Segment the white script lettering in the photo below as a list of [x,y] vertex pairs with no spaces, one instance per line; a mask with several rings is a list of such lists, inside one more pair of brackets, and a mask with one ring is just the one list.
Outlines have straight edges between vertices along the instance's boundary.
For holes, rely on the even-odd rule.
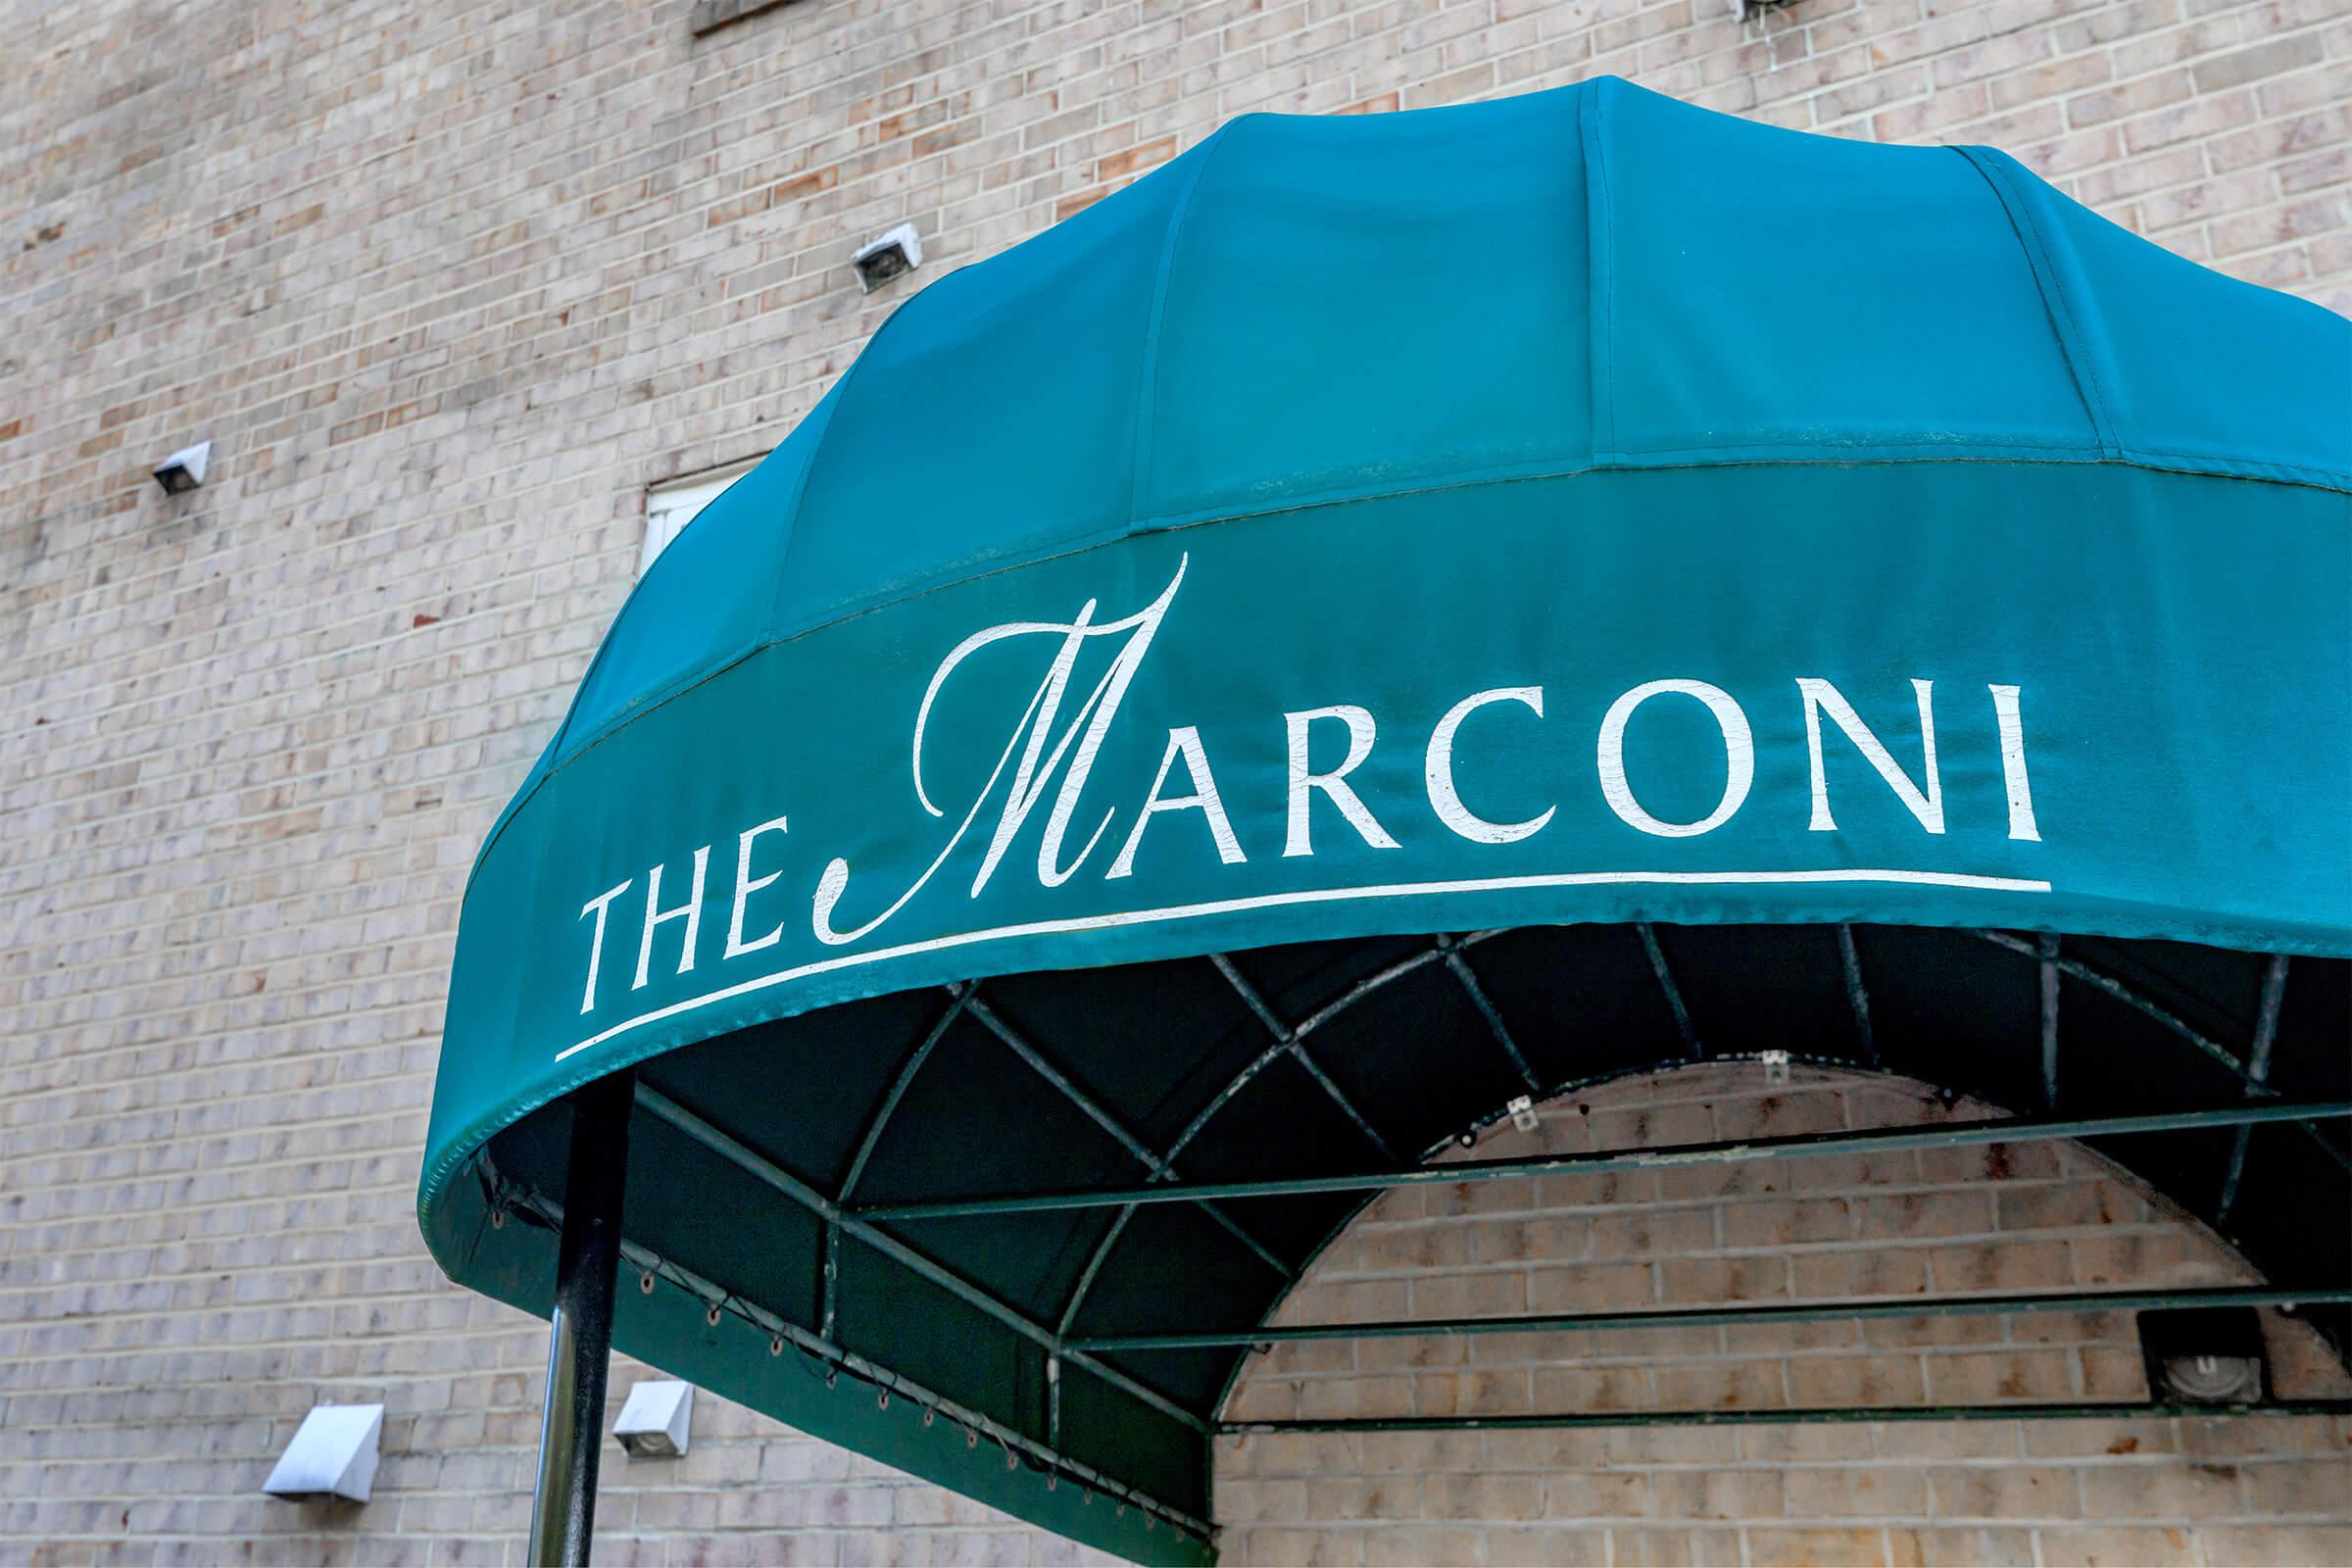
[[[1755,762],[1752,733],[1742,710],[1727,692],[1703,681],[1672,679],[1647,682],[1622,694],[1607,710],[1598,736],[1597,768],[1605,800],[1620,818],[1644,833],[1668,837],[1693,837],[1715,830],[1740,809],[1752,786]],[[1690,823],[1670,823],[1653,816],[1637,802],[1626,774],[1623,756],[1624,730],[1634,711],[1651,697],[1675,693],[1698,699],[1709,710],[1721,730],[1727,753],[1726,787],[1717,808],[1705,817]]]
[[1540,718],[1544,713],[1543,687],[1515,687],[1487,690],[1464,699],[1446,711],[1434,730],[1425,758],[1425,781],[1434,811],[1447,828],[1473,843],[1505,844],[1520,841],[1543,829],[1553,817],[1557,807],[1547,808],[1539,816],[1514,823],[1495,823],[1479,817],[1467,809],[1459,796],[1452,769],[1452,751],[1459,727],[1472,712],[1487,705],[1513,701],[1527,707]]
[[[1378,731],[1372,713],[1358,706],[1336,706],[1287,713],[1289,792],[1285,858],[1312,856],[1309,825],[1311,791],[1322,790],[1365,842],[1375,849],[1395,850],[1400,847],[1374,817],[1346,778],[1368,759]],[[1322,774],[1312,771],[1309,760],[1311,724],[1318,719],[1340,719],[1349,732],[1347,755],[1338,767]]]
[[1941,835],[1945,829],[1932,708],[1932,681],[1912,679],[1920,720],[1926,784],[1924,792],[1914,785],[1878,737],[1865,725],[1846,699],[1826,679],[1801,677],[1796,680],[1803,702],[1811,784],[1810,831],[1836,831],[1829,804],[1819,716],[1826,711],[1929,833]]

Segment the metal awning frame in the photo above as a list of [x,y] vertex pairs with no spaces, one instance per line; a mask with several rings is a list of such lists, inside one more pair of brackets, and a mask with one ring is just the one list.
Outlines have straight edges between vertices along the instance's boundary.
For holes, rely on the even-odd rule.
[[2072,1402],[1663,1410],[1578,1413],[1279,1419],[1222,1423],[1218,1434],[1235,1437],[1310,1433],[1349,1435],[1428,1432],[1773,1426],[1799,1424],[1858,1424],[2036,1420],[2194,1419],[2352,1415],[2352,1399],[2314,1398],[2253,1405],[2206,1405],[2160,1401],[2076,1401]]
[[[729,1315],[769,1334],[769,1354],[781,1356],[788,1348],[811,1364],[811,1374],[831,1384],[843,1373],[875,1389],[878,1400],[902,1399],[925,1411],[926,1423],[943,1418],[963,1429],[970,1444],[991,1440],[1006,1452],[1009,1464],[1026,1463],[1102,1494],[1123,1509],[1131,1506],[1203,1540],[1214,1536],[1214,1527],[1098,1471],[802,1326],[638,1244],[623,1242],[619,1251],[621,1261],[642,1279],[674,1288],[703,1302],[712,1323]],[[508,1212],[528,1216],[560,1233],[565,1220],[564,1205],[491,1171],[494,1200]]]
[[1870,1321],[2059,1312],[2102,1312],[2233,1306],[2299,1306],[2352,1303],[2352,1288],[2298,1290],[2261,1286],[1900,1298],[1849,1298],[1789,1304],[1762,1303],[1708,1307],[1261,1326],[1245,1331],[1083,1337],[1069,1342],[1074,1348],[1093,1352],[1169,1351],[1211,1348],[1266,1348],[1279,1344],[1456,1337],[1500,1333],[1582,1333],[1788,1324],[1828,1321]]
[[1734,1164],[1850,1153],[1890,1152],[2040,1141],[2073,1140],[2213,1128],[2242,1128],[2278,1123],[2301,1125],[2352,1117],[2352,1102],[2250,1102],[2184,1111],[2090,1116],[2040,1116],[1663,1147],[1410,1166],[1393,1170],[1121,1189],[1004,1195],[869,1205],[850,1211],[867,1222],[890,1223],[1173,1202],[1279,1198],[1533,1178],[1547,1175]]
[[[2228,1217],[2254,1126],[2298,1125],[2340,1165],[2352,1162],[2315,1124],[2352,1117],[2352,1102],[2285,1102],[2267,1082],[2289,961],[2275,956],[2265,973],[2260,1017],[2244,1060],[2129,984],[2065,954],[2057,937],[1972,933],[2041,966],[2044,1115],[2000,1120],[1436,1165],[1399,1163],[1392,1145],[1313,1056],[1306,1042],[1319,1027],[1398,978],[1439,962],[1452,974],[1532,1095],[1549,1099],[1584,1082],[1543,1087],[1481,984],[1467,953],[1501,930],[1437,935],[1431,946],[1379,969],[1298,1023],[1287,1025],[1223,953],[1206,956],[1271,1038],[1158,1153],[983,1001],[978,980],[948,987],[949,1004],[901,1067],[861,1136],[838,1195],[827,1195],[631,1075],[632,1102],[816,1216],[825,1228],[820,1321],[813,1331],[624,1239],[605,1251],[602,1310],[587,1280],[584,1311],[559,1315],[533,1527],[538,1561],[585,1562],[596,1468],[577,1446],[601,1443],[601,1430],[556,1421],[557,1392],[600,1391],[610,1347],[612,1272],[625,1260],[649,1290],[662,1281],[702,1300],[712,1325],[730,1314],[767,1333],[771,1355],[792,1348],[830,1383],[843,1372],[872,1386],[882,1402],[898,1396],[1002,1446],[1010,1467],[1024,1462],[1204,1541],[1216,1527],[1058,1452],[1063,1367],[1102,1381],[1204,1437],[1294,1431],[1348,1432],[2348,1412],[2352,1401],[2307,1399],[2245,1407],[2110,1403],[1882,1406],[1219,1422],[1193,1413],[1101,1355],[1215,1348],[1261,1348],[1272,1343],[1979,1314],[2352,1302],[2352,1291],[2268,1287],[1855,1300],[1506,1318],[1298,1325],[1196,1334],[1080,1336],[1073,1327],[1095,1279],[1137,1210],[1147,1203],[1193,1203],[1290,1283],[1298,1274],[1219,1205],[1232,1200],[1513,1179],[1566,1172],[1730,1164],[1864,1151],[1888,1152],[2216,1128],[2238,1130],[2216,1222]],[[854,1194],[896,1110],[952,1023],[968,1014],[1140,1162],[1146,1182],[1127,1188],[858,1205]],[[836,1279],[844,1235],[871,1248],[1046,1349],[1049,1441],[1043,1444],[862,1357],[839,1341]],[[2230,1072],[2244,1088],[2241,1102],[2163,1114],[2058,1116],[2059,977],[2074,978],[2138,1010]],[[1290,1055],[1362,1133],[1384,1167],[1353,1174],[1184,1183],[1175,1162],[1208,1122],[1264,1068]],[[881,1227],[931,1219],[1117,1207],[1054,1324],[1037,1321]],[[579,1229],[564,1204],[499,1175],[485,1151],[477,1156],[496,1224],[515,1213],[563,1237],[567,1281]],[[1745,1057],[1706,1053],[1652,927],[1637,928],[1687,1054],[1638,1070]],[[1850,926],[1838,926],[1842,970],[1864,1060],[1821,1058],[1823,1066],[1877,1066],[1867,989]]]

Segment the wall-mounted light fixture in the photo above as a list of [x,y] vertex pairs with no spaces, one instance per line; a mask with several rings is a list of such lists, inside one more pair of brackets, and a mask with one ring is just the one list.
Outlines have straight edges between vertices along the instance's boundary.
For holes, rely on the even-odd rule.
[[2137,1320],[2151,1397],[2158,1401],[2194,1404],[2242,1405],[2259,1403],[2267,1396],[2267,1360],[2259,1313],[2253,1307],[2209,1307],[2141,1311]]
[[919,235],[912,223],[902,223],[858,248],[853,255],[853,265],[859,278],[862,291],[869,293],[891,280],[920,266],[922,258]]
[[612,1433],[632,1458],[662,1458],[682,1456],[688,1450],[693,1386],[682,1381],[647,1380],[632,1387]]
[[318,1405],[310,1410],[262,1488],[268,1494],[307,1501],[338,1498],[364,1503],[368,1500],[378,1460],[384,1404]]
[[177,494],[192,490],[203,483],[206,475],[212,442],[208,440],[175,451],[153,470],[153,477],[168,494]]

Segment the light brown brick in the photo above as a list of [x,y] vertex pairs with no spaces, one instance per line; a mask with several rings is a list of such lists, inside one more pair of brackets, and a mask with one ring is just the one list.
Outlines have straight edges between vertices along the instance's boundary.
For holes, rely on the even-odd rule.
[[2225,1516],[2236,1510],[2238,1467],[2227,1464],[2194,1463],[2186,1464],[2088,1465],[2080,1470],[2083,1516],[2094,1519],[2178,1519]]
[[2064,1468],[1976,1465],[1936,1468],[1928,1472],[1930,1499],[1927,1511],[1939,1518],[2044,1520],[2078,1518],[2082,1511],[2075,1472]]
[[1808,1529],[1752,1529],[1745,1533],[1750,1562],[1764,1568],[1882,1568],[1887,1561],[1884,1533],[1877,1529],[1845,1529],[1821,1527]]
[[2046,1529],[2039,1532],[2043,1563],[2071,1568],[2099,1568],[2108,1564],[2125,1563],[2157,1565],[2190,1564],[2197,1560],[2192,1532],[2177,1527],[2077,1527]]
[[[2347,34],[2338,0],[1967,0],[1780,7],[1743,25],[1721,4],[1305,4],[1005,7],[805,1],[693,39],[675,3],[276,8],[257,26],[200,8],[162,33],[133,0],[20,7],[9,31],[0,540],[41,544],[0,575],[9,710],[0,1010],[0,1257],[39,1260],[40,1280],[0,1290],[0,1560],[504,1562],[523,1529],[545,1344],[538,1326],[438,1280],[409,1220],[460,884],[486,823],[539,750],[632,578],[648,482],[756,454],[808,411],[905,291],[858,296],[846,252],[903,217],[922,224],[933,278],[1088,207],[1249,108],[1376,112],[1618,72],[1756,119],[1853,135],[2002,143],[2108,216],[2240,275],[2352,309]],[[2331,1488],[2343,1423],[2218,1420],[1889,1425],[1848,1434],[1686,1430],[1283,1438],[1218,1447],[1227,1481],[1292,1482],[1223,1543],[1234,1561],[2021,1561],[2020,1530],[2036,1529],[2043,1563],[2352,1560]],[[1384,1197],[1286,1310],[1358,1319],[1484,1300],[1469,1266],[1527,1267],[1531,1309],[2247,1280],[2244,1265],[2083,1151],[2020,1145],[1463,1186]],[[1291,1347],[1250,1361],[1227,1414],[1530,1403],[1571,1411],[1772,1396],[1910,1402],[1957,1388],[2137,1396],[2130,1328],[2044,1320],[1805,1328]],[[608,1462],[601,1560],[710,1563],[1080,1561],[1063,1543],[706,1396],[691,1455],[673,1467]],[[1991,1115],[1915,1086],[1800,1071],[1770,1095],[1748,1062],[1581,1091],[1525,1152]],[[257,1473],[323,1389],[391,1404],[379,1495],[354,1524],[258,1497]],[[1418,1519],[1423,1475],[1604,1469],[1651,1512],[1607,1526],[1565,1515],[1457,1525]],[[1928,1473],[1935,1519],[1782,1517],[1782,1483],[1808,1466]],[[139,456],[228,431],[199,522],[163,521]],[[2279,1389],[2340,1396],[2352,1382],[2307,1323],[2272,1327]],[[2100,1476],[2099,1520],[2020,1523],[2046,1483]],[[1947,1471],[1999,1517],[1949,1523]],[[201,1157],[167,1180],[145,1164],[174,1139]],[[1965,1234],[1988,1197],[1997,1232]]]

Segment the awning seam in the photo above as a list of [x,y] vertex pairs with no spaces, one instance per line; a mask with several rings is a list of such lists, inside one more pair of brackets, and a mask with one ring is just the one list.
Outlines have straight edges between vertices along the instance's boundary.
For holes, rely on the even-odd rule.
[[2122,451],[2098,376],[2097,361],[2085,323],[2092,320],[2091,310],[2085,309],[2080,321],[2063,275],[2052,260],[2049,242],[2012,176],[2013,161],[1992,148],[1962,146],[1953,149],[1978,172],[2003,209],[2026,261],[2071,376],[2103,456],[2115,459]]
[[1214,154],[1232,127],[1252,117],[1244,116],[1221,125],[1201,144],[1171,208],[1158,254],[1142,347],[1138,398],[1132,448],[1128,527],[1133,531],[1146,511],[1155,448],[1161,339],[1174,262],[1193,198]]

